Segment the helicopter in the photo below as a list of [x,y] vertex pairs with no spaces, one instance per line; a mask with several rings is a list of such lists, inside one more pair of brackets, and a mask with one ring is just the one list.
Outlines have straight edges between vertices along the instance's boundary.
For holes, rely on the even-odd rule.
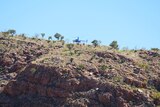
[[78,36],[77,39],[73,40],[73,43],[77,43],[78,44],[83,43],[87,43],[89,41],[87,40],[80,40]]

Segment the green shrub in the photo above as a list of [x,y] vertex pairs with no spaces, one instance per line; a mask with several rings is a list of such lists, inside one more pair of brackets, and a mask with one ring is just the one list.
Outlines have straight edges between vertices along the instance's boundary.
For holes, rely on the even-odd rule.
[[125,59],[121,59],[117,62],[122,63],[126,62],[125,61]]
[[30,50],[31,54],[35,54],[36,52],[36,51],[32,49]]
[[41,33],[42,38],[44,38],[45,34],[46,33]]
[[70,51],[69,53],[71,56],[75,54],[74,53]]
[[159,49],[157,48],[151,48],[151,50],[155,51],[159,51]]
[[32,74],[33,72],[33,74],[37,71],[36,68],[31,68],[30,70]]
[[153,92],[152,95],[151,95],[153,99],[160,99],[160,92]]
[[9,29],[7,32],[13,36],[16,32],[17,31],[13,29]]
[[91,43],[95,46],[93,47],[98,47],[96,46],[100,45],[101,41],[95,40],[94,39]]
[[139,63],[138,66],[143,69],[147,70],[149,67],[150,66],[146,63]]
[[79,52],[78,51],[77,56],[80,56],[82,53],[83,52]]
[[0,73],[2,73],[4,69],[1,65],[0,68]]
[[100,65],[100,69],[104,71],[108,68],[106,65],[102,65],[101,67]]
[[34,40],[37,38],[33,37],[30,39]]
[[53,40],[52,42],[53,44],[57,42]]
[[48,44],[50,41],[50,40],[46,40]]
[[48,40],[52,40],[52,36],[50,36],[49,35]]
[[77,52],[80,50],[74,50],[74,53],[77,54]]
[[68,44],[66,45],[69,50],[73,49],[74,45],[75,44]]
[[113,76],[113,81],[118,82],[123,82],[123,78],[119,76],[115,76],[114,78]]
[[58,40],[60,39],[63,40],[64,36],[60,35],[62,34],[57,33],[53,36]]
[[83,64],[81,64],[77,67],[81,70],[83,70],[85,68]]
[[112,48],[118,50],[119,48],[118,49],[118,45],[117,41],[112,41],[112,43],[110,45]]

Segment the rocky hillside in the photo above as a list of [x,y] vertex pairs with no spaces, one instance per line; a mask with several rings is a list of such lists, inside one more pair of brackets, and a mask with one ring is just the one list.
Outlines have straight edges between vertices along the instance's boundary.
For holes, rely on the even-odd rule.
[[27,38],[21,35],[14,36],[10,36],[2,33],[0,33],[0,106],[5,107],[156,107],[160,106],[160,54],[158,51],[140,50],[113,50],[106,46],[96,47],[89,45],[64,44],[64,41],[51,41],[35,38]]

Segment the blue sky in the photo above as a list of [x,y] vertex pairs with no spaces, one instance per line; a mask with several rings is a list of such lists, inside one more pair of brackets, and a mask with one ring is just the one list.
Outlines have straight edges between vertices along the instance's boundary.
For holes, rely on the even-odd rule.
[[113,40],[117,40],[120,47],[137,48],[145,48],[149,49],[153,47],[157,47],[160,48],[160,0],[1,0],[0,3],[1,4],[0,9],[0,30],[3,31],[11,28],[16,29],[17,33],[25,33],[31,36],[37,33],[45,32],[47,36],[53,35],[57,32],[65,36],[65,38],[71,41],[78,36],[82,39],[91,41],[95,39],[101,40],[103,45],[109,45]]

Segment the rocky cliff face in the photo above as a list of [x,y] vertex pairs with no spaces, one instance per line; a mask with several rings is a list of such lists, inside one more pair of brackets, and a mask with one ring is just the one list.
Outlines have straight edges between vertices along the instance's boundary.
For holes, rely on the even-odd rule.
[[117,84],[117,85],[110,82],[95,75],[90,75],[90,72],[84,70],[84,71],[79,72],[75,69],[65,69],[52,67],[43,65],[38,65],[32,64],[28,66],[27,65],[26,69],[19,74],[14,81],[9,82],[7,86],[4,89],[3,94],[5,94],[4,98],[5,97],[9,97],[5,101],[3,105],[8,106],[12,105],[26,107],[33,106],[43,106],[41,107],[47,106],[51,107],[53,106],[60,107],[58,106],[88,107],[86,106],[95,107],[101,107],[105,106],[118,107],[127,107],[131,105],[131,102],[136,105],[153,106],[154,106],[152,101],[144,94],[140,92],[135,90],[125,89],[125,87],[122,87]]
[[0,39],[0,50],[1,54],[0,59],[0,106],[5,107],[155,107],[160,105],[160,54],[157,52],[140,50],[134,51],[128,51],[123,52],[112,50],[104,49],[101,47],[96,48],[88,46],[74,45],[74,49],[70,50],[69,51],[65,45],[60,45],[59,47],[60,42],[55,44],[41,40],[36,40],[28,39],[23,40],[18,37],[14,37],[7,39],[4,37]]

